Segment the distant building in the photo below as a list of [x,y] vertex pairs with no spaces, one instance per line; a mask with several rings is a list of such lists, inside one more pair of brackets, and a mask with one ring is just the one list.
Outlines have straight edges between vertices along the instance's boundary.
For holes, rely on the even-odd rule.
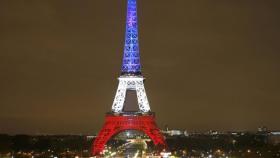
[[270,133],[268,137],[268,142],[271,144],[275,145],[280,144],[280,131],[273,131],[275,132],[270,132]]
[[189,136],[188,132],[186,131],[188,130],[176,130],[178,129],[169,130],[168,126],[165,127],[166,130],[162,130],[161,132],[166,135],[169,136]]
[[212,135],[218,135],[219,133],[220,132],[213,130],[211,130],[207,132],[207,134]]
[[263,126],[261,127],[259,127],[257,131],[261,133],[263,133],[268,132],[268,131],[267,127]]
[[86,139],[89,140],[93,140],[96,136],[86,136]]

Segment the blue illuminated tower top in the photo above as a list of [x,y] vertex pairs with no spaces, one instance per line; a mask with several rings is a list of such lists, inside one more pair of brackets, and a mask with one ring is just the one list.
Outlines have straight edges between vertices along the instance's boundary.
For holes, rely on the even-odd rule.
[[139,50],[138,31],[138,24],[137,19],[138,21],[137,14],[137,0],[127,0],[127,8],[126,27],[125,42],[123,59],[122,68],[122,75],[141,75],[141,70],[140,57]]

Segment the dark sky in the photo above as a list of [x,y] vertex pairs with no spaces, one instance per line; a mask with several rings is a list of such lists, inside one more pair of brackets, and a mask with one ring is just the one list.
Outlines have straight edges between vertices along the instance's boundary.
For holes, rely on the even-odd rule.
[[[147,79],[145,85],[152,110],[157,113],[157,121],[161,128],[167,123],[171,128],[186,129],[190,131],[203,131],[211,129],[224,130],[254,130],[259,126],[265,125],[270,129],[280,129],[279,123],[280,117],[280,42],[280,0],[185,0],[139,0],[140,51],[143,68],[143,73]],[[20,133],[39,134],[78,133],[91,134],[96,132],[100,129],[104,119],[105,112],[110,111],[118,83],[117,78],[120,73],[124,39],[126,0],[0,0],[0,133]]]

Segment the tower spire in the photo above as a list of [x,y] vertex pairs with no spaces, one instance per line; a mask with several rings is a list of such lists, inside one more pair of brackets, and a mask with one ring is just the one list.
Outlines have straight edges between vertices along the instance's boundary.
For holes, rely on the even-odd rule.
[[122,75],[141,75],[141,70],[140,57],[139,50],[138,31],[138,27],[137,8],[137,0],[127,0],[127,11],[126,24],[126,28],[125,41],[123,58],[122,67],[121,72],[122,70]]

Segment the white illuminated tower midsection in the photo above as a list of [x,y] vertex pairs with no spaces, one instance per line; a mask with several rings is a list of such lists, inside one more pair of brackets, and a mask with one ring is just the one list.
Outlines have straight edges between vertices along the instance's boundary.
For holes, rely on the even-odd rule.
[[150,112],[150,108],[149,104],[145,90],[144,85],[144,78],[141,76],[121,76],[117,79],[119,79],[119,83],[115,98],[112,106],[112,112],[117,113],[122,113],[124,108],[124,103],[126,98],[126,92],[129,90],[136,91],[137,96],[137,100],[140,112],[145,113]]

